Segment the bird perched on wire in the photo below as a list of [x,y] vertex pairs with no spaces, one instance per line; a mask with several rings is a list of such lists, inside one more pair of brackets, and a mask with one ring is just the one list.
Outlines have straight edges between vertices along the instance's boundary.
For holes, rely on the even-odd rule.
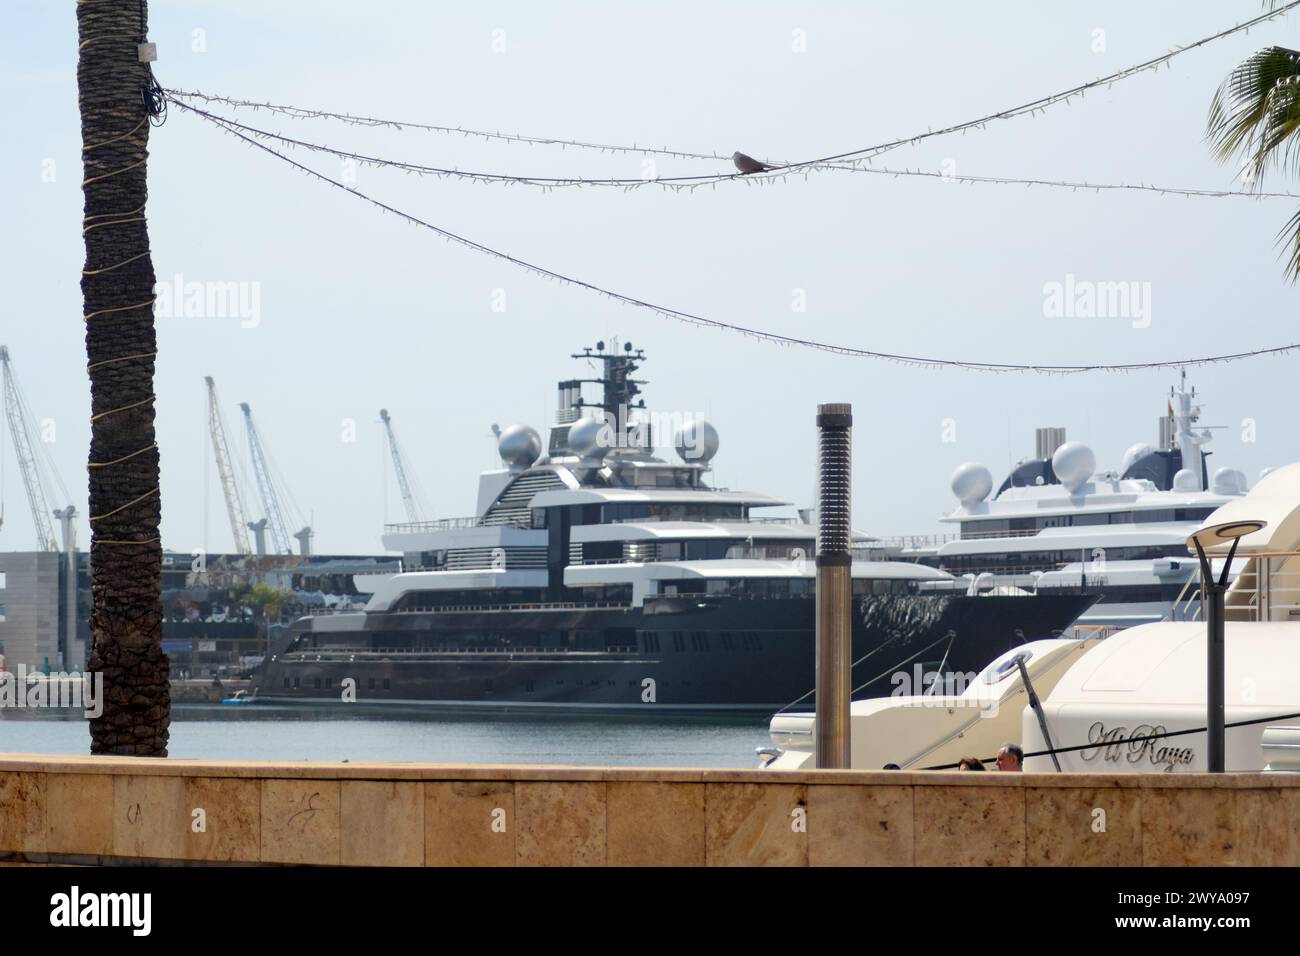
[[743,174],[748,174],[769,171],[771,167],[741,152],[737,151],[733,153],[733,162],[738,170]]

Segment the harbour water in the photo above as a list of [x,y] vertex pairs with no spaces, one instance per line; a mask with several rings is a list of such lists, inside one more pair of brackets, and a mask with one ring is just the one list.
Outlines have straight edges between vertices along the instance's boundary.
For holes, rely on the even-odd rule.
[[[464,764],[546,764],[726,768],[755,767],[754,747],[769,744],[766,720],[646,720],[622,717],[547,717],[504,715],[362,714],[349,710],[260,703],[254,706],[174,705],[170,746],[171,757],[225,760],[293,760],[430,762]],[[81,715],[74,711],[5,711],[0,711],[0,752],[83,755],[89,752],[89,732]]]

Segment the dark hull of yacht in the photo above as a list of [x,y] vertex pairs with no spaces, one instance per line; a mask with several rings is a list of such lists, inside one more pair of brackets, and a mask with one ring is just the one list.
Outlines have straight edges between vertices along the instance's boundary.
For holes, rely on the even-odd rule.
[[[814,602],[810,599],[700,598],[653,598],[642,608],[570,607],[406,613],[367,613],[303,619],[278,640],[254,681],[259,699],[318,704],[413,706],[459,710],[614,712],[637,714],[766,714],[797,701],[811,706],[815,663]],[[1024,642],[1061,633],[1095,600],[1095,595],[1059,592],[1027,596],[873,595],[857,598],[853,640],[855,698],[919,692],[915,676],[929,672],[974,674],[1003,652]]]

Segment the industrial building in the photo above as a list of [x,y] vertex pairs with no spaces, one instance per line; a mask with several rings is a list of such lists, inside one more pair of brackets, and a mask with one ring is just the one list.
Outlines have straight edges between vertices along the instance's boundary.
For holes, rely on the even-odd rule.
[[[162,576],[163,646],[170,658],[173,676],[232,676],[250,669],[260,661],[269,634],[300,616],[316,611],[357,606],[366,601],[353,582],[353,574],[381,574],[399,571],[399,558],[379,556],[193,554],[165,551]],[[75,600],[67,601],[66,555],[51,551],[0,553],[0,654],[11,672],[21,663],[31,670],[81,670],[89,648],[91,599],[89,555],[75,554],[76,576]],[[261,609],[249,602],[250,591],[260,583],[284,594],[280,606]],[[67,607],[76,607],[70,618]]]

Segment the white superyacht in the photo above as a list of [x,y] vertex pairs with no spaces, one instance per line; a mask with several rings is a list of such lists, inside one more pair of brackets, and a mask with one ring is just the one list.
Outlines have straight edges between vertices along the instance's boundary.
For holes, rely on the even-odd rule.
[[973,592],[1012,589],[1041,593],[1057,588],[1095,592],[1099,598],[1077,621],[1080,628],[1106,631],[1168,619],[1196,566],[1184,547],[1187,538],[1211,512],[1248,492],[1246,475],[1239,470],[1223,466],[1211,472],[1206,449],[1212,433],[1200,424],[1201,411],[1195,390],[1188,388],[1184,379],[1168,393],[1167,414],[1159,420],[1159,443],[1131,445],[1115,471],[1098,471],[1094,451],[1082,442],[1065,441],[1064,428],[1038,429],[1036,455],[1017,464],[993,495],[992,475],[984,465],[966,462],[957,468],[950,483],[959,505],[940,520],[957,527],[957,534],[882,540],[882,556],[907,557],[967,579]]

